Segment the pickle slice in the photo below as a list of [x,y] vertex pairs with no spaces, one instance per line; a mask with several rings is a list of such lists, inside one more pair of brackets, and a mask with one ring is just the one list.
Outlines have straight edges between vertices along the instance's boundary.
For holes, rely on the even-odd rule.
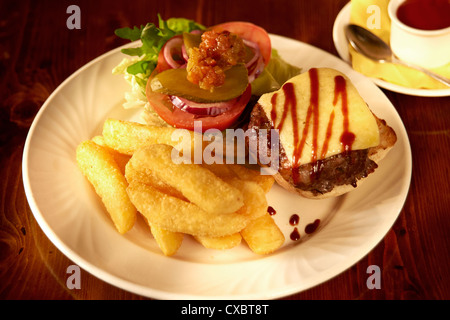
[[201,34],[185,33],[187,32],[183,33],[183,40],[186,50],[186,51],[189,56],[190,50],[191,48],[196,47],[198,48],[201,42]]
[[227,101],[242,95],[248,85],[248,75],[247,68],[242,64],[238,64],[225,71],[225,83],[221,86],[217,87],[212,91],[202,89],[197,85],[187,80],[187,69],[171,69],[161,72],[151,79],[150,86],[154,92],[181,97],[195,102],[204,103]]

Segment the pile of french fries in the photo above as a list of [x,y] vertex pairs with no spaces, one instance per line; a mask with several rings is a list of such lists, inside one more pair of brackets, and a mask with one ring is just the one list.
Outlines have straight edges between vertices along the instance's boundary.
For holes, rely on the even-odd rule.
[[[180,144],[171,138],[175,128],[151,126],[129,121],[108,119],[104,122],[102,134],[80,143],[76,151],[76,160],[81,171],[102,201],[119,233],[124,234],[133,227],[139,214],[147,221],[150,231],[164,255],[169,256],[174,255],[180,247],[185,235],[189,235],[206,248],[221,250],[232,248],[241,244],[242,239],[255,254],[269,254],[281,247],[285,240],[283,234],[267,211],[266,194],[274,183],[273,177],[262,175],[257,171],[238,164],[175,163],[172,159],[174,148]],[[191,139],[187,142],[194,146],[195,132],[189,132]]]

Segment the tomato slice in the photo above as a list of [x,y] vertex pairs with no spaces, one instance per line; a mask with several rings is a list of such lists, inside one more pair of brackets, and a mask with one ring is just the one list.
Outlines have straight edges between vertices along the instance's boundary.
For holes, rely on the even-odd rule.
[[194,121],[201,121],[202,125],[202,133],[209,129],[213,129],[224,130],[230,127],[237,120],[244,110],[251,97],[251,86],[249,85],[244,93],[236,101],[233,107],[221,114],[216,116],[199,116],[182,110],[172,105],[169,96],[162,94],[153,92],[148,84],[147,86],[146,93],[148,101],[158,115],[165,121],[172,126],[178,128],[186,129],[194,131]]
[[[202,121],[202,130],[203,132],[209,129],[225,130],[235,123],[244,110],[251,97],[251,85],[249,84],[246,90],[237,100],[234,106],[225,112],[215,116],[201,116],[184,111],[174,106],[167,95],[153,92],[148,84],[146,94],[149,102],[157,114],[165,121],[173,127],[194,130],[194,121]],[[258,44],[265,66],[269,63],[272,51],[270,38],[266,30],[254,24],[247,22],[233,21],[216,25],[210,28],[219,32],[226,30],[239,36],[244,39]],[[154,72],[161,72],[171,68],[163,56],[164,48],[159,53],[157,66]]]
[[265,65],[269,63],[271,56],[272,51],[270,38],[266,30],[250,22],[235,21],[219,24],[210,28],[219,32],[225,30],[235,34],[246,40],[251,41],[257,43],[260,49],[261,54],[263,58]]

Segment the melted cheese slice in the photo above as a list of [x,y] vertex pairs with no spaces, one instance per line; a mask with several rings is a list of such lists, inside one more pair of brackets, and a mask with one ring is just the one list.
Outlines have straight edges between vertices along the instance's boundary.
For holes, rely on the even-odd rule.
[[[351,144],[351,150],[358,150],[365,149],[379,145],[379,132],[376,120],[365,102],[347,77],[334,69],[324,68],[318,68],[312,71],[317,71],[317,81],[311,76],[311,70],[294,77],[285,83],[282,88],[275,92],[268,93],[261,96],[259,102],[268,118],[272,121],[274,128],[279,130],[280,141],[290,162],[296,165],[301,165],[342,153],[346,142],[341,139],[344,132],[348,132],[354,135],[354,139]],[[291,87],[294,94],[295,103],[291,103],[284,87],[288,83],[292,83]],[[317,100],[317,112],[311,114],[309,126],[306,122],[308,109],[313,106]],[[298,138],[294,138],[295,127],[297,127]],[[341,86],[337,88],[336,79],[340,80]],[[307,134],[305,138],[303,134],[306,125],[307,126]],[[292,161],[295,154],[296,164]],[[292,121],[296,121],[297,125],[295,126]],[[313,117],[318,114],[317,120]],[[297,109],[293,113],[292,108]],[[303,137],[305,143],[301,143]]]

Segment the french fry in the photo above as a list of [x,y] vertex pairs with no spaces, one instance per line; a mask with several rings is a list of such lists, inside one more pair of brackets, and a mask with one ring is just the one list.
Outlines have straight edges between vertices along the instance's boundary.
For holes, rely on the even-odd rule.
[[212,214],[203,210],[194,204],[166,194],[159,191],[155,188],[151,186],[137,182],[131,182],[128,187],[127,191],[132,202],[141,214],[142,214],[149,220],[151,224],[172,232],[179,232],[194,235],[217,237],[233,234],[240,231],[248,224],[249,220],[248,216],[239,211],[234,213],[224,214]]
[[[275,181],[273,176],[261,175],[259,171],[237,164],[192,164],[194,149],[200,147],[203,151],[208,143],[203,141],[201,134],[187,130],[147,125],[129,121],[108,119],[104,122],[103,133],[79,144],[76,151],[77,164],[102,201],[116,228],[122,234],[131,229],[135,223],[138,212],[143,216],[158,246],[164,255],[171,256],[177,253],[182,244],[185,234],[192,235],[195,240],[208,249],[225,250],[238,246],[244,240],[252,251],[258,254],[267,254],[273,252],[283,245],[285,240],[283,234],[267,211],[266,193],[270,190]],[[180,154],[187,150],[192,157],[180,162]],[[178,162],[174,161],[174,152],[178,157]]]
[[283,234],[269,213],[266,213],[265,215],[258,218],[252,221],[241,231],[241,235],[252,251],[258,254],[268,254],[273,252],[283,245],[285,239]]
[[92,141],[88,140],[79,144],[76,151],[76,161],[81,171],[87,179],[93,186],[103,203],[113,222],[119,233],[123,234],[132,228],[135,222],[137,213],[135,206],[131,202],[126,191],[128,184],[113,156],[108,150]]
[[263,188],[266,193],[270,190],[273,185],[275,181],[274,177],[270,175],[261,175],[260,170],[252,169],[248,168],[243,165],[235,164],[228,165],[229,169],[235,173],[240,179],[253,181],[259,184]]
[[195,204],[204,211],[215,214],[231,213],[235,212],[244,205],[244,201],[242,193],[239,189],[230,185],[217,177],[210,171],[197,164],[189,164],[181,163],[177,164],[172,161],[172,146],[159,144],[147,146],[136,151],[131,158],[130,161],[135,168],[145,168],[150,171],[167,184],[177,189],[191,202]]
[[104,140],[104,137],[100,135],[96,135],[98,136],[94,136],[91,140],[95,142],[97,144],[105,148],[112,154],[122,173],[125,174],[125,167],[131,157],[131,156],[124,154],[121,153],[107,146]]
[[[176,189],[171,187],[163,182],[150,172],[145,172],[142,170],[138,170],[133,167],[131,163],[128,163],[125,169],[125,177],[129,183],[133,182],[138,183],[148,184],[154,187],[158,190],[164,193],[181,199],[185,199],[181,193]],[[161,228],[158,226],[153,224],[147,219],[146,219],[152,234],[157,244],[165,256],[172,256],[177,252],[182,243],[184,237],[183,233],[169,231]]]
[[227,236],[217,237],[198,236],[194,236],[195,241],[196,240],[206,248],[211,249],[219,250],[223,250],[230,249],[237,246],[241,243],[242,237],[239,233],[235,233]]
[[131,155],[139,149],[146,146],[154,144],[166,144],[175,147],[180,151],[190,150],[191,157],[193,156],[196,145],[203,149],[203,143],[201,134],[191,131],[183,129],[178,129],[171,127],[162,127],[146,125],[134,122],[112,119],[108,119],[104,122],[102,134],[106,144],[110,147],[124,154]]
[[237,178],[237,176],[233,170],[226,164],[218,164],[214,163],[210,164],[202,163],[201,166],[209,170],[213,173],[218,177],[226,181],[235,178]]
[[182,244],[184,236],[184,233],[173,232],[166,230],[154,225],[149,222],[150,229],[152,234],[163,254],[167,256],[171,256],[175,254],[178,250]]
[[99,135],[92,137],[92,139],[91,140],[101,146],[106,147],[106,146],[103,136]]
[[150,185],[155,188],[159,191],[163,193],[183,200],[188,201],[179,190],[169,185],[160,179],[146,167],[138,167],[136,168],[133,162],[129,161],[126,166],[125,171],[125,176],[128,182],[129,183],[133,182],[137,182]]
[[241,180],[237,178],[227,180],[227,183],[240,190],[244,197],[244,206],[240,210],[241,213],[247,217],[250,221],[258,218],[266,214],[268,205],[266,200],[265,193],[261,186],[254,182],[250,181]]
[[[179,191],[171,187],[163,182],[150,172],[145,172],[142,170],[137,170],[129,162],[125,168],[125,177],[129,183],[134,182],[148,184],[154,187],[164,193],[181,199],[185,199]],[[145,219],[157,244],[165,256],[170,256],[175,255],[183,241],[184,235],[183,233],[173,232],[163,229],[158,226],[153,224],[147,219]]]

